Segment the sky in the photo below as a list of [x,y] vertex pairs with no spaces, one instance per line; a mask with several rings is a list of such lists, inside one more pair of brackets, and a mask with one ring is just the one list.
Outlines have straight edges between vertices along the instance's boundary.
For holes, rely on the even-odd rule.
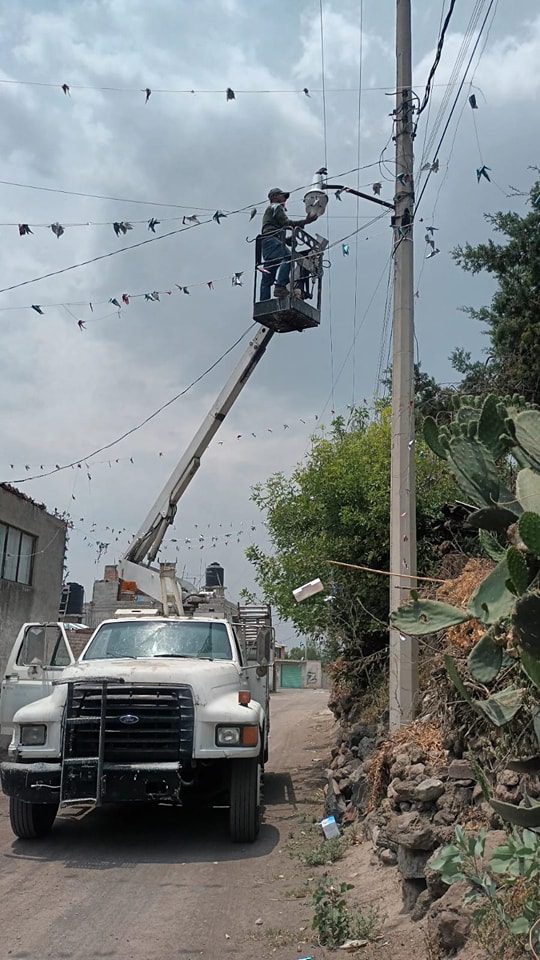
[[[293,190],[288,213],[301,217],[304,188],[323,164],[334,178],[369,192],[381,180],[383,199],[392,200],[391,94],[394,81],[394,3],[390,0],[322,0],[323,58],[318,0],[70,0],[0,2],[0,171],[1,187],[2,288],[22,285],[0,293],[2,441],[0,445],[0,480],[12,482],[35,499],[71,516],[67,578],[84,584],[88,597],[94,578],[119,558],[226,380],[254,330],[195,387],[140,430],[101,455],[87,455],[129,430],[205,371],[250,327],[253,290],[253,244],[269,187]],[[178,560],[178,571],[199,584],[207,563],[222,562],[230,597],[254,585],[253,572],[243,553],[250,543],[268,546],[263,518],[250,501],[250,488],[277,470],[291,471],[310,449],[310,435],[329,426],[333,414],[373,397],[390,351],[385,311],[391,238],[388,216],[368,224],[382,209],[344,194],[341,203],[332,198],[317,230],[330,239],[320,328],[277,336],[205,456],[161,552],[161,560]],[[489,234],[483,212],[524,208],[524,198],[507,196],[510,185],[527,192],[538,155],[536,104],[540,88],[540,17],[535,0],[495,4],[440,151],[440,172],[431,176],[419,209],[415,257],[417,359],[442,383],[457,380],[448,356],[459,345],[480,357],[486,338],[460,307],[486,303],[492,289],[490,279],[462,273],[450,256],[457,242],[482,242]],[[415,144],[416,168],[431,159],[457,89],[453,72],[464,38],[469,40],[460,80],[477,34],[468,30],[472,10],[489,4],[457,1],[428,107],[420,117]],[[413,1],[414,90],[422,97],[446,3]],[[426,260],[425,226],[436,226],[437,256]],[[25,478],[74,460],[82,465],[27,482]],[[212,220],[179,233],[183,215]],[[26,282],[97,257],[104,259],[34,282]],[[159,301],[121,297],[161,290]],[[116,237],[112,222],[131,222],[133,229]],[[477,182],[476,169],[487,164],[492,180]],[[247,208],[216,223],[212,213]],[[129,252],[115,251],[148,238],[153,241]],[[48,225],[63,224],[66,232],[57,238]],[[29,223],[33,234],[18,236],[20,223]],[[478,102],[474,116],[466,98],[473,92]],[[350,237],[348,257],[342,252],[341,238]],[[154,235],[146,223],[158,219]],[[230,282],[241,271],[241,287]]]

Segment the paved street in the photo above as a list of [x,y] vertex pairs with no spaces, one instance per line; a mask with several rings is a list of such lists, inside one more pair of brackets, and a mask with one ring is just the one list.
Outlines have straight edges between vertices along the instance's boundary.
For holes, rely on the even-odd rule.
[[124,808],[92,813],[79,820],[64,813],[46,840],[30,842],[16,841],[11,833],[5,798],[0,803],[0,876],[2,960],[94,960],[100,958],[124,960],[169,960],[179,958],[294,958],[296,946],[281,944],[279,930],[298,930],[309,923],[309,904],[282,896],[285,888],[294,882],[295,864],[283,846],[301,811],[319,814],[320,806],[314,804],[321,768],[324,764],[331,725],[326,691],[301,691],[281,692],[272,698],[271,754],[265,781],[266,816],[257,844],[240,848],[228,842],[226,813],[218,811],[187,819],[181,811],[163,807],[148,815]]

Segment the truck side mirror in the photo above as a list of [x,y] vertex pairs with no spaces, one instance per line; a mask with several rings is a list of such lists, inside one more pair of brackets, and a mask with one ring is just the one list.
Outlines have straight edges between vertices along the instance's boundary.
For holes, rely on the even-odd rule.
[[267,626],[261,626],[258,632],[257,639],[257,662],[262,665],[267,665],[270,660],[271,650],[271,629]]

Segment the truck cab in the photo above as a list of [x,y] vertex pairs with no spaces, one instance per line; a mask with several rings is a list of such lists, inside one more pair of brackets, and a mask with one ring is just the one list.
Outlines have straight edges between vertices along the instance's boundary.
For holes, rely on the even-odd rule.
[[[267,751],[269,724],[269,668],[272,640],[269,608],[263,608],[264,616],[238,617],[237,622],[210,616],[184,616],[136,615],[106,620],[99,625],[75,663],[68,647],[62,655],[65,662],[48,664],[40,698],[21,705],[11,718],[12,737],[7,760],[1,767],[2,788],[10,800],[10,816],[13,832],[23,840],[45,835],[52,827],[59,808],[69,805],[97,806],[109,803],[167,803],[185,807],[228,804],[231,840],[238,842],[254,842],[259,830],[262,774]],[[10,659],[16,663],[30,638],[23,630]]]

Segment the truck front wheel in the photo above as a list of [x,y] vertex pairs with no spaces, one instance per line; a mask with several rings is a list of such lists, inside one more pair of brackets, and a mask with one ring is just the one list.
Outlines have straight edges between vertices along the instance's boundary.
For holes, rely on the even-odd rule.
[[231,763],[230,792],[230,835],[233,842],[240,843],[249,843],[254,842],[258,834],[260,825],[260,802],[261,766],[258,758],[235,759]]
[[40,804],[23,801],[15,797],[10,797],[9,807],[11,827],[16,836],[21,839],[34,839],[42,837],[49,833],[56,817],[58,809],[58,804]]

